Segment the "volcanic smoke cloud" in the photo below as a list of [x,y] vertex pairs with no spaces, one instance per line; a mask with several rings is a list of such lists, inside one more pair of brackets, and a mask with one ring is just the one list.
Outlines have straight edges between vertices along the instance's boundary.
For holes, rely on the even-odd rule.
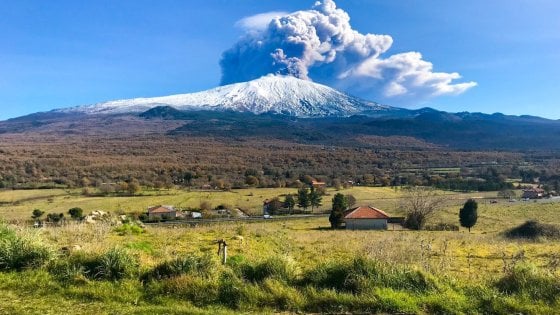
[[288,75],[329,85],[355,95],[375,100],[406,98],[420,99],[443,95],[457,95],[475,86],[476,82],[456,83],[452,82],[461,76],[457,73],[433,72],[433,67],[431,63],[422,59],[422,55],[417,52],[402,53],[389,56],[382,56],[392,45],[393,39],[388,35],[362,34],[351,28],[349,14],[338,8],[333,0],[316,1],[311,10],[299,11],[293,13],[275,12],[261,14],[241,20],[237,25],[245,28],[246,34],[231,48],[223,53],[220,63],[222,70],[221,85],[252,80],[271,73],[276,74]]

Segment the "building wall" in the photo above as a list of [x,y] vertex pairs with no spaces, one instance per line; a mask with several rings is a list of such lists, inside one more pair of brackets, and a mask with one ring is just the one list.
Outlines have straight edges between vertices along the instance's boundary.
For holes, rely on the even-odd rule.
[[176,211],[171,211],[173,212],[163,213],[148,213],[148,217],[151,219],[160,218],[160,219],[164,217],[171,219],[175,218],[176,216]]
[[346,229],[355,230],[378,230],[387,229],[387,219],[347,219],[345,220],[346,224]]

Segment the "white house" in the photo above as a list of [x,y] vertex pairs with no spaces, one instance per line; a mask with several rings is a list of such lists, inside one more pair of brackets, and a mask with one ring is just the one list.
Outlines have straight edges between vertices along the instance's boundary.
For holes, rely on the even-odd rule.
[[387,222],[390,217],[383,211],[379,209],[369,206],[360,206],[355,208],[348,210],[344,213],[344,218],[346,229],[357,230],[362,230],[387,229]]

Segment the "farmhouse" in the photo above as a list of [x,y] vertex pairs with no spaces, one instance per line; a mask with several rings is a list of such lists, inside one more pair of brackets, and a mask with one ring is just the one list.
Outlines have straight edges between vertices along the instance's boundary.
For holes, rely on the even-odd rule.
[[543,197],[545,192],[543,189],[539,188],[533,188],[529,189],[524,189],[523,192],[522,198],[536,199],[541,198]]
[[387,229],[387,222],[390,217],[383,211],[379,209],[369,206],[360,206],[355,208],[348,210],[344,213],[344,218],[346,229],[356,230],[360,230]]
[[148,208],[148,215],[149,219],[174,219],[176,216],[176,211],[173,206],[163,205],[158,205],[160,206],[156,206]]

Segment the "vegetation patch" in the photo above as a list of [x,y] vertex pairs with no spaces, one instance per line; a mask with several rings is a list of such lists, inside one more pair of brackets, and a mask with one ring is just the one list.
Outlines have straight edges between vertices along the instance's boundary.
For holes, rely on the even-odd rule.
[[216,260],[208,255],[201,256],[189,255],[178,257],[171,260],[162,262],[143,275],[142,279],[146,281],[157,280],[167,278],[171,278],[183,275],[191,274],[192,275],[197,275],[204,278],[209,278],[214,275],[218,267]]
[[29,236],[23,236],[17,235],[15,231],[4,225],[0,225],[0,270],[20,270],[28,268],[39,268],[52,258],[52,251],[44,245]]
[[434,290],[438,287],[437,283],[434,278],[421,271],[397,267],[381,263],[379,261],[358,256],[348,261],[340,262],[333,261],[321,264],[307,272],[302,280],[304,284],[311,285],[321,288],[333,289],[340,291],[355,293],[366,292],[378,287],[390,288],[400,290],[407,290],[417,292],[424,292]]
[[542,238],[557,240],[560,239],[560,229],[557,225],[541,223],[535,220],[529,220],[522,224],[505,232],[506,237],[513,239],[523,239],[536,240]]
[[550,302],[555,302],[560,296],[560,279],[550,274],[544,272],[538,269],[534,265],[528,264],[520,264],[517,265],[503,277],[496,282],[495,286],[502,292],[506,294],[516,294],[528,297],[533,300],[544,300]]
[[145,232],[145,229],[141,226],[135,223],[131,222],[127,223],[125,223],[115,228],[114,231],[118,233],[118,234],[122,236],[127,235],[137,235],[141,234]]
[[71,281],[80,279],[107,280],[116,281],[134,276],[138,273],[139,263],[137,257],[131,254],[126,250],[118,248],[113,248],[99,255],[90,253],[80,252],[74,253],[62,260],[56,262],[49,267],[49,271],[60,280],[65,281]]

